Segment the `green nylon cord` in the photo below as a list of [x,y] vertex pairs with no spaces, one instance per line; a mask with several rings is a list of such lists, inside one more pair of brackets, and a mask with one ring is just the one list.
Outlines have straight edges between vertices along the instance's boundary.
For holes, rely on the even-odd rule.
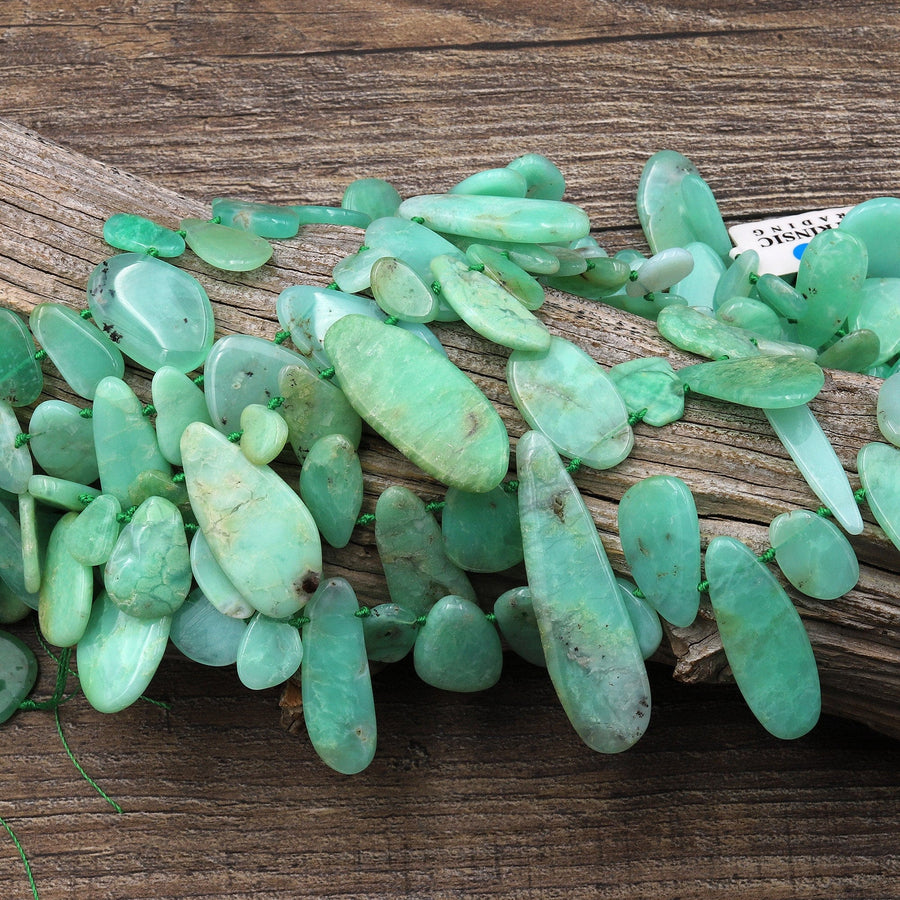
[[34,357],[35,361],[40,361],[47,357],[47,351],[43,349],[38,349],[35,353]]
[[15,438],[14,443],[15,448],[18,449],[31,441],[32,435],[28,433],[18,433]]
[[22,846],[18,838],[12,828],[4,818],[0,815],[0,822],[7,831],[15,846],[18,852],[23,864],[32,894],[35,900],[39,900],[39,896],[30,863]]
[[277,332],[273,338],[273,342],[280,345],[286,341],[290,336],[290,331],[282,330]]
[[66,753],[76,769],[88,783],[95,789],[97,793],[119,813],[123,812],[121,806],[106,793],[85,771],[71,750],[65,737],[63,732],[58,707],[54,711],[57,732],[61,742]]

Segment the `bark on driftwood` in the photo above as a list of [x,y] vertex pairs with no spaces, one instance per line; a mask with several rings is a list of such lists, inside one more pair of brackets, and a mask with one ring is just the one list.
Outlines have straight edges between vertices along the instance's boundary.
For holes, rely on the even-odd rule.
[[[0,303],[25,315],[39,302],[54,300],[82,309],[87,275],[109,251],[101,236],[103,220],[114,212],[140,212],[173,227],[182,217],[208,214],[209,207],[59,147],[18,126],[0,121]],[[767,525],[776,514],[792,508],[819,506],[760,412],[690,397],[683,420],[660,430],[638,424],[633,454],[609,472],[582,469],[575,478],[593,514],[615,570],[626,573],[616,530],[617,502],[628,487],[649,474],[679,475],[692,488],[700,515],[703,544],[717,534],[732,534],[760,552],[767,544]],[[866,530],[851,540],[861,563],[858,587],[836,601],[819,602],[789,590],[809,630],[820,669],[825,709],[900,737],[900,556],[865,509]],[[178,262],[203,282],[213,302],[219,334],[240,332],[272,337],[278,329],[274,308],[277,295],[286,286],[299,283],[327,284],[336,261],[360,245],[358,230],[309,227],[296,239],[278,244],[272,263],[255,272],[237,275],[215,271],[189,253]],[[579,344],[606,367],[638,356],[665,355],[676,368],[695,360],[660,340],[652,323],[602,305],[551,292],[540,314],[552,331]],[[880,439],[875,425],[876,379],[829,370],[824,389],[811,404],[856,487],[855,454],[864,442]],[[468,374],[497,407],[514,441],[526,428],[510,400],[504,377],[505,353],[458,324],[435,328],[454,362]],[[729,674],[711,614],[706,606],[694,626],[668,630],[665,657],[674,663],[674,677],[687,682],[727,681]],[[393,482],[406,485],[426,500],[441,499],[444,490],[375,435],[367,433],[360,448],[366,483],[365,511],[370,511],[382,490]],[[358,528],[348,548],[326,552],[327,571],[347,576],[367,604],[383,601],[388,595],[371,531]],[[485,602],[524,578],[523,571],[478,579],[476,586]],[[47,364],[45,395],[78,402]],[[131,366],[125,375],[140,397],[149,398],[149,374]],[[285,456],[277,466],[290,481],[296,478],[297,469]]]

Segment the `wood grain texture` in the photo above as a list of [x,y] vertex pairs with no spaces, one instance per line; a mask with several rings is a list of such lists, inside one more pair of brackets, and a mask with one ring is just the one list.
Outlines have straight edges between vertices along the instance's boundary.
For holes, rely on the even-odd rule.
[[[601,240],[612,249],[639,244],[632,198],[642,163],[656,148],[673,147],[691,156],[712,184],[728,221],[851,202],[898,190],[898,6],[887,3],[604,3],[457,3],[255,3],[142,2],[122,5],[12,1],[0,6],[0,114],[76,150],[192,198],[180,197],[113,170],[71,180],[84,162],[48,147],[29,165],[18,152],[0,159],[0,302],[24,311],[44,297],[82,306],[84,279],[103,253],[99,222],[109,211],[149,210],[170,225],[219,194],[333,204],[351,177],[387,176],[406,194],[437,190],[530,148],[549,154],[567,173],[570,198],[587,208]],[[827,719],[807,738],[788,745],[765,736],[728,687],[673,685],[668,668],[653,667],[654,717],[649,734],[632,752],[612,759],[589,754],[572,734],[542,673],[511,660],[497,690],[464,699],[429,690],[402,664],[377,676],[380,752],[368,773],[348,781],[322,769],[304,738],[280,733],[275,691],[251,696],[229,675],[171,658],[150,691],[175,703],[169,715],[146,705],[106,718],[74,700],[62,710],[65,730],[84,765],[127,810],[116,817],[72,771],[44,714],[21,715],[0,732],[0,814],[10,820],[32,857],[42,897],[678,897],[899,897],[896,744],[852,724]],[[614,526],[615,501],[634,479],[661,469],[681,474],[697,494],[706,538],[725,531],[762,547],[765,523],[785,505],[815,503],[759,415],[692,400],[685,421],[659,434],[639,425],[635,455],[611,473],[579,475],[615,564],[621,562]],[[865,566],[861,590],[834,604],[804,603],[831,709],[890,728],[898,694],[896,557],[871,525],[855,544]],[[327,283],[332,264],[359,242],[354,230],[307,229],[299,240],[278,247],[274,266],[251,276],[217,276],[193,258],[183,263],[211,288],[221,332],[275,333],[273,301],[285,280]],[[655,351],[652,327],[555,294],[544,314],[554,330],[576,340],[606,364]],[[872,432],[873,384],[834,374],[815,406],[852,478],[858,441]],[[501,410],[514,436],[522,431],[502,383],[503,356],[454,326],[440,335]],[[440,489],[371,437],[366,443],[367,505],[390,483],[404,480],[426,499],[439,499]],[[364,531],[333,565],[378,600],[385,593],[371,536]],[[682,635],[680,676],[703,681],[723,674],[714,634]],[[10,843],[0,844],[0,897],[29,893]],[[67,396],[48,368],[48,393]],[[28,175],[46,164],[42,190]],[[130,371],[136,389],[146,391],[146,376]],[[484,597],[501,585],[485,578]]]

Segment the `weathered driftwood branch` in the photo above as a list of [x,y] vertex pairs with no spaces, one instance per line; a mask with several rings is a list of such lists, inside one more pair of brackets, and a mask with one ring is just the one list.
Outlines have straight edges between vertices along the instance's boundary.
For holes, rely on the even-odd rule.
[[[61,301],[79,309],[85,305],[84,285],[91,269],[110,252],[101,237],[103,220],[116,211],[140,212],[173,227],[185,216],[209,214],[207,206],[56,146],[19,127],[0,121],[0,303],[25,314],[41,301]],[[593,513],[615,569],[625,571],[616,529],[617,502],[629,485],[650,474],[669,473],[683,478],[695,493],[704,544],[715,534],[730,534],[761,550],[767,545],[767,525],[775,515],[790,508],[819,506],[760,412],[691,397],[682,421],[662,429],[637,425],[634,453],[611,471],[581,470],[576,479]],[[900,556],[865,510],[866,530],[852,541],[861,563],[858,587],[837,601],[819,602],[790,591],[809,629],[821,671],[825,709],[900,737]],[[276,331],[275,298],[285,286],[300,283],[328,284],[333,264],[360,244],[360,233],[351,229],[307,228],[294,240],[277,245],[273,262],[256,272],[236,276],[215,271],[188,253],[179,263],[200,278],[213,301],[219,333],[240,332],[272,337]],[[601,305],[552,292],[540,314],[553,331],[579,344],[606,366],[639,356],[666,355],[677,368],[691,360],[659,338],[652,323]],[[876,380],[840,372],[828,372],[825,388],[812,404],[856,488],[855,459],[859,446],[879,437],[875,426]],[[496,405],[514,441],[526,428],[509,398],[504,377],[505,353],[460,326],[435,327],[454,362],[466,371]],[[727,680],[728,670],[708,608],[690,629],[670,629],[664,658],[675,662],[674,676],[689,683]],[[361,450],[368,511],[387,484],[403,483],[427,500],[440,498],[444,490],[373,434],[365,434]],[[348,576],[365,603],[381,602],[388,596],[371,533],[360,528],[347,549],[326,552],[327,571]],[[479,579],[476,586],[486,601],[524,578],[524,571]],[[47,365],[45,395],[78,402]],[[132,366],[125,375],[140,396],[149,398],[149,374]],[[283,457],[281,471],[294,481],[298,468]]]

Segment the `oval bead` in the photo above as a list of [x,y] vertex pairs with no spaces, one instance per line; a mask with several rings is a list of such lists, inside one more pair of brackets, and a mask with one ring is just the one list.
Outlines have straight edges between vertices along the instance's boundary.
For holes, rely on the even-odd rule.
[[301,225],[316,224],[362,228],[367,227],[371,220],[367,214],[342,207],[338,207],[315,205],[295,205],[291,208],[297,215]]
[[8,586],[12,594],[33,609],[38,609],[38,594],[27,590],[25,583],[22,534],[19,522],[5,505],[0,504],[0,580]]
[[44,574],[40,587],[38,612],[41,632],[48,643],[61,647],[70,647],[80,641],[85,631],[90,615],[93,596],[93,569],[73,556],[70,550],[70,535],[79,515],[71,512],[61,518],[54,527],[50,537],[44,564]]
[[480,244],[470,244],[466,250],[466,257],[472,265],[483,266],[483,272],[512,294],[528,309],[533,310],[538,308],[543,304],[545,297],[544,290],[540,283],[521,267],[491,247]]
[[351,315],[338,320],[328,331],[325,342],[326,352],[333,361],[344,392],[352,406],[373,428],[422,469],[445,484],[474,492],[487,491],[499,484],[508,469],[509,441],[505,426],[493,406],[470,379],[445,358],[408,333],[361,316]]
[[402,199],[396,189],[385,180],[378,178],[364,178],[354,180],[346,187],[342,196],[341,204],[343,208],[358,211],[369,216],[373,220],[383,217],[394,217]]
[[27,489],[37,502],[54,508],[80,512],[90,500],[85,500],[86,497],[94,498],[101,493],[95,488],[76,482],[40,475],[32,475],[28,482]]
[[31,436],[29,447],[36,461],[46,473],[54,477],[90,484],[100,478],[95,450],[92,418],[83,416],[79,408],[61,400],[46,400],[36,406],[29,423],[28,430]]
[[153,404],[156,410],[155,420],[157,441],[160,451],[167,461],[174,465],[181,466],[180,439],[187,425],[196,421],[212,425],[204,393],[191,379],[174,367],[164,365],[153,376],[151,387]]
[[614,384],[599,365],[584,351],[570,342],[554,336],[547,351],[540,353],[514,351],[508,359],[507,380],[514,403],[530,426],[546,435],[561,454],[574,458],[580,458],[585,464],[598,469],[610,468],[623,460],[633,448],[633,433],[628,421],[628,411]]
[[185,243],[183,237],[175,231],[164,227],[147,218],[134,214],[118,213],[109,217],[104,223],[103,232],[104,240],[113,247],[125,251],[144,253],[153,250],[157,256],[171,258],[180,256],[185,251]]
[[252,690],[263,690],[282,684],[295,674],[303,659],[305,650],[298,628],[286,622],[278,621],[257,613],[244,628],[237,651],[236,661],[238,677],[245,686]]
[[777,313],[790,319],[796,319],[805,313],[808,308],[808,302],[804,297],[782,278],[770,273],[765,273],[759,277],[755,286],[760,299],[766,303]]
[[31,335],[19,316],[11,310],[0,307],[0,400],[14,407],[26,406],[34,402],[40,395],[43,389],[43,375],[39,361],[35,359],[35,347]]
[[684,248],[670,248],[659,252],[641,264],[637,271],[638,278],[629,281],[625,286],[628,296],[638,297],[651,292],[665,290],[688,276],[694,267],[693,256]]
[[464,179],[449,189],[449,193],[489,196],[516,197],[522,198],[526,196],[528,185],[525,176],[510,168],[494,168],[480,171]]
[[772,574],[746,545],[731,537],[718,536],[711,540],[706,551],[705,565],[710,597],[726,656],[742,695],[757,719],[774,736],[784,739],[797,738],[807,733],[817,722],[821,704],[819,678],[816,663],[806,630],[790,599]]
[[247,626],[242,620],[227,616],[217,610],[198,588],[188,595],[185,601],[173,615],[170,632],[170,641],[188,658],[203,665],[219,667],[233,664],[237,661],[239,647]]
[[616,580],[631,623],[636,635],[643,658],[647,660],[654,654],[661,644],[663,633],[659,615],[646,599],[636,596],[637,586],[626,579],[617,576]]
[[342,774],[355,774],[366,768],[374,757],[377,735],[374,701],[361,619],[356,614],[358,602],[351,586],[342,578],[333,578],[326,582],[309,603],[307,611],[310,621],[302,630],[307,653],[301,671],[304,719],[312,746],[325,763]]
[[520,563],[523,557],[517,500],[514,494],[499,486],[488,492],[475,494],[451,488],[447,491],[441,524],[444,546],[447,556],[457,565],[466,571],[484,573],[502,571]]
[[526,196],[530,198],[549,200],[561,200],[565,190],[565,182],[563,174],[551,160],[541,154],[535,153],[527,153],[512,160],[506,167],[519,173],[525,178],[527,186]]
[[240,417],[240,427],[241,431],[240,448],[249,461],[257,465],[266,465],[280,454],[288,439],[288,427],[282,415],[275,410],[260,404],[250,404],[242,410]]
[[181,228],[185,234],[185,244],[201,259],[220,270],[241,272],[254,270],[267,262],[272,255],[273,249],[265,239],[246,231],[195,218],[182,219]]
[[526,586],[512,589],[503,593],[494,603],[493,611],[501,633],[512,650],[525,660],[535,665],[546,668],[544,653],[530,589]]
[[380,307],[387,315],[411,322],[428,322],[434,318],[438,307],[437,297],[429,284],[425,283],[413,269],[401,260],[391,257],[382,257],[373,264],[370,277],[372,294]]
[[642,414],[641,421],[652,426],[659,427],[681,419],[684,413],[684,391],[682,383],[667,360],[657,357],[645,357],[626,361],[612,367],[608,374],[626,405],[629,414]]
[[719,320],[730,326],[740,328],[766,338],[777,341],[783,337],[783,330],[778,316],[773,309],[760,300],[741,296],[733,296],[719,305],[716,311],[716,315]]
[[244,598],[225,573],[213,555],[208,543],[201,530],[196,530],[190,545],[190,556],[192,572],[201,590],[212,605],[223,614],[233,618],[242,619],[248,618],[254,613],[254,609]]
[[587,271],[588,261],[585,256],[568,247],[552,244],[542,245],[557,258],[559,264],[555,274],[561,278],[579,275]]
[[878,336],[871,330],[865,328],[855,330],[841,337],[833,344],[821,352],[816,359],[817,364],[824,368],[835,368],[853,372],[864,373],[874,366],[879,358],[880,344]]
[[31,607],[21,600],[4,581],[0,578],[0,625],[16,623],[27,617],[32,611]]
[[113,495],[101,494],[88,504],[68,529],[67,544],[68,551],[74,559],[87,566],[104,565],[109,558],[118,539],[120,528],[117,516],[121,513],[121,505]]
[[840,223],[839,229],[854,235],[862,241],[866,248],[868,257],[867,278],[886,277],[900,277],[900,199],[893,197],[878,197],[860,203],[847,212]]
[[37,679],[38,667],[36,658],[31,650],[19,638],[5,631],[0,631],[0,724],[4,723],[18,710],[21,703],[31,691]]
[[16,447],[16,438],[23,431],[12,407],[8,402],[0,400],[0,445],[3,449],[0,459],[0,488],[14,494],[20,494],[28,489],[28,482],[34,471],[32,457],[26,444]]
[[300,220],[296,211],[288,206],[280,206],[271,204],[223,198],[215,198],[212,202],[212,216],[220,220],[221,225],[250,232],[263,238],[288,239],[297,235],[300,225]]
[[418,634],[417,618],[409,611],[395,604],[389,603],[372,607],[368,615],[363,617],[363,629],[367,656],[369,660],[386,663],[396,662],[405,657],[413,647]]
[[718,280],[713,299],[713,308],[717,309],[725,302],[735,296],[745,297],[749,296],[753,290],[755,279],[759,266],[759,254],[753,250],[749,250],[742,253],[735,259]]
[[866,500],[873,514],[887,536],[898,549],[900,549],[900,450],[886,444],[872,442],[863,446],[859,451],[857,457],[857,466],[861,482],[866,491]]
[[691,307],[674,305],[665,307],[659,314],[657,320],[657,328],[661,336],[679,348],[714,360],[726,356],[732,359],[759,356],[759,351],[746,334],[707,315]]
[[852,329],[867,329],[878,335],[879,349],[874,365],[882,364],[895,357],[900,350],[900,278],[889,278],[867,279],[863,284],[856,311],[850,316],[849,323]]
[[885,379],[879,390],[877,402],[877,423],[882,436],[894,446],[900,447],[900,371]]

